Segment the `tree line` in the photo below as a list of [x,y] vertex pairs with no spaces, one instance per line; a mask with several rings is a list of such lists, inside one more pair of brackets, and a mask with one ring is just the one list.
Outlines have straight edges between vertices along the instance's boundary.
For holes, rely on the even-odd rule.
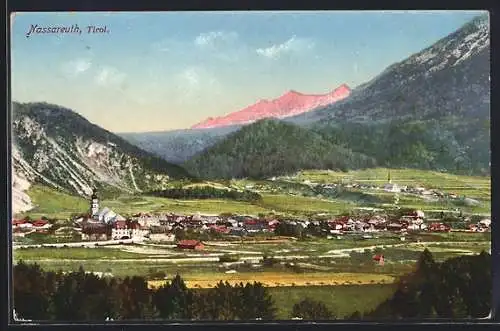
[[233,285],[220,281],[213,289],[188,289],[181,277],[177,275],[169,282],[155,289],[149,288],[145,278],[137,276],[123,278],[107,277],[100,277],[81,268],[77,271],[68,273],[45,271],[37,264],[27,264],[21,261],[13,269],[14,288],[13,292],[15,312],[19,318],[34,320],[80,321],[131,320],[245,320],[257,319],[268,320],[274,319],[276,310],[268,290],[259,282]]
[[210,186],[205,186],[201,187],[195,187],[186,189],[182,188],[175,188],[157,191],[152,191],[145,194],[154,196],[175,199],[228,199],[242,201],[252,202],[260,200],[262,198],[258,193],[246,190],[243,191],[220,189]]
[[361,312],[356,312],[351,318],[375,319],[386,318],[397,319],[448,318],[486,318],[491,311],[492,289],[491,255],[485,252],[475,256],[461,256],[448,259],[442,262],[436,262],[429,250],[425,249],[418,261],[416,271],[402,277],[393,296],[381,304],[374,310],[363,316]]

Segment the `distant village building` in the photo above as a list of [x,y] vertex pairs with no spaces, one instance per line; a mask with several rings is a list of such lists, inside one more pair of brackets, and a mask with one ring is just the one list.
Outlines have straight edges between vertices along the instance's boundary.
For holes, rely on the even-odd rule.
[[388,183],[384,185],[384,189],[386,192],[397,193],[401,192],[401,188],[396,184],[392,183],[391,175],[389,170],[388,177]]

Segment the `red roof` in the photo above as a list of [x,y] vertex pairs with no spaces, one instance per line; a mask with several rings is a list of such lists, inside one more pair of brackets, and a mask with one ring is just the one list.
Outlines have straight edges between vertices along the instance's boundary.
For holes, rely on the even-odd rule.
[[28,222],[25,220],[13,220],[12,223],[14,225],[24,224]]
[[38,220],[36,221],[35,221],[32,223],[34,227],[35,226],[43,226],[47,224],[49,222],[42,220]]
[[252,219],[253,220],[248,220],[244,221],[244,225],[255,225],[260,223],[264,223],[262,222],[261,221]]
[[116,221],[115,224],[115,228],[120,229],[126,228],[127,226],[127,225],[126,221]]
[[384,257],[383,255],[375,255],[373,258],[373,260],[378,261],[381,259],[385,258]]

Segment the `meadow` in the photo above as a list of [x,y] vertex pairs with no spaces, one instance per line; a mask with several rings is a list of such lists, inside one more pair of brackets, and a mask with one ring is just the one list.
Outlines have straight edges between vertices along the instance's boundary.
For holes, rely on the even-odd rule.
[[303,181],[307,180],[320,183],[354,182],[373,185],[381,185],[387,182],[389,170],[392,182],[400,185],[415,186],[420,186],[431,189],[438,189],[451,194],[455,194],[461,196],[473,197],[485,200],[491,199],[491,178],[479,176],[465,176],[426,170],[408,169],[398,169],[374,168],[355,171],[343,172],[323,170],[309,170],[299,172],[295,179],[299,181]]
[[[302,182],[311,181],[319,183],[331,183],[344,182],[383,185],[387,180],[388,169],[377,168],[356,171],[342,172],[313,170],[300,172],[291,179],[272,181],[261,180],[255,181],[242,179],[229,181],[196,183],[182,183],[185,188],[207,185],[219,188],[232,188],[243,189],[248,185],[261,194],[262,199],[254,202],[247,202],[224,199],[193,200],[173,199],[143,195],[122,194],[103,197],[101,205],[106,206],[125,216],[140,212],[168,212],[192,214],[197,212],[216,215],[226,213],[253,215],[273,213],[292,216],[310,216],[311,214],[324,213],[335,215],[344,213],[356,208],[367,206],[382,208],[393,205],[395,194],[382,191],[361,191],[353,188],[336,198],[327,198],[319,196],[301,196],[310,193],[310,188]],[[442,200],[435,202],[426,200],[422,197],[406,194],[398,194],[399,206],[424,210],[452,210],[459,208],[467,213],[489,213],[491,208],[491,181],[489,177],[462,176],[438,172],[409,169],[391,169],[392,182],[404,185],[421,186],[438,189],[445,192],[476,199],[481,203],[476,206],[462,205],[457,201]],[[46,217],[60,219],[68,219],[73,215],[83,213],[88,209],[88,202],[85,198],[74,196],[40,185],[34,185],[27,191],[35,207],[32,211],[15,216],[22,217],[27,216],[34,218]],[[362,200],[373,196],[379,203],[367,203]]]
[[280,287],[270,288],[269,290],[277,308],[277,319],[290,319],[292,314],[293,305],[307,298],[313,299],[324,303],[335,316],[340,319],[348,317],[357,311],[364,313],[368,312],[374,309],[382,302],[392,296],[395,290],[395,286],[391,284],[382,285],[376,284],[370,285],[355,285],[333,286],[286,287]]

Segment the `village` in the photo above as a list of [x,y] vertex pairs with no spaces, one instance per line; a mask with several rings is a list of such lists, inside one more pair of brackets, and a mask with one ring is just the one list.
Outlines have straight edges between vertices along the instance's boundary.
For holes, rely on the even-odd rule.
[[16,219],[11,222],[15,245],[16,239],[28,237],[34,233],[47,236],[46,244],[53,237],[57,243],[72,242],[108,241],[113,240],[127,240],[176,243],[180,249],[198,249],[203,240],[236,240],[250,236],[269,237],[275,235],[294,237],[307,236],[311,237],[318,236],[330,239],[341,239],[345,235],[358,235],[363,239],[369,240],[378,233],[391,233],[398,236],[403,240],[408,233],[461,231],[462,232],[490,232],[491,218],[474,219],[462,216],[461,228],[456,227],[456,222],[443,222],[443,212],[440,219],[427,217],[421,210],[414,210],[398,217],[382,212],[360,212],[355,215],[331,217],[322,217],[322,219],[289,219],[277,216],[225,215],[206,215],[198,213],[187,215],[171,213],[161,213],[155,214],[144,212],[125,217],[106,207],[100,209],[98,195],[94,192],[90,201],[90,212],[73,220],[67,225],[54,224],[46,219],[31,220],[27,219]]

